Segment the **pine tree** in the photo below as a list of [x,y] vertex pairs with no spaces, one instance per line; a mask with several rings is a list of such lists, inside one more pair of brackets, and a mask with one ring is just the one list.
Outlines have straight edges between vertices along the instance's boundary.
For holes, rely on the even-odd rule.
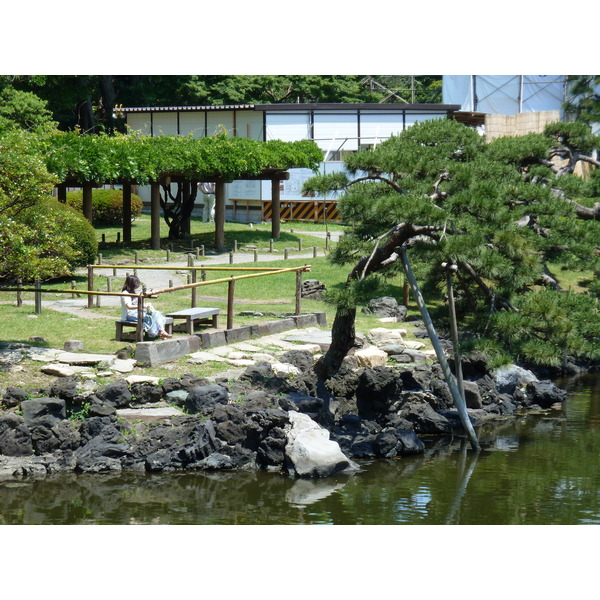
[[[343,221],[355,224],[351,232],[343,236],[330,258],[338,265],[354,263],[344,291],[335,298],[338,308],[334,323],[332,347],[317,369],[324,378],[335,372],[354,341],[354,321],[356,306],[377,292],[369,279],[378,276],[396,276],[400,271],[399,248],[406,247],[429,300],[443,300],[446,277],[442,264],[456,265],[457,304],[463,333],[490,346],[490,338],[498,353],[553,366],[563,360],[564,349],[580,358],[599,358],[599,343],[583,343],[585,335],[598,335],[600,316],[598,289],[593,283],[576,297],[582,301],[574,304],[574,295],[562,290],[555,272],[564,269],[587,276],[599,272],[600,204],[596,202],[599,188],[596,175],[589,182],[572,175],[577,160],[599,165],[589,155],[598,141],[582,123],[564,123],[549,125],[544,134],[502,138],[486,143],[476,131],[453,120],[436,120],[416,124],[372,150],[352,154],[346,161],[347,175],[319,176],[308,181],[304,190],[317,193],[343,192],[338,204]],[[554,308],[547,327],[539,323],[545,309],[541,299]],[[520,333],[509,333],[508,323],[514,323]]]

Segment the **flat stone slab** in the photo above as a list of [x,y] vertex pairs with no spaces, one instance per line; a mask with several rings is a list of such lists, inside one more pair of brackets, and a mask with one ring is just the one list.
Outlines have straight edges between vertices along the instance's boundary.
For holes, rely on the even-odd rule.
[[233,347],[237,350],[244,352],[259,352],[257,353],[263,352],[264,349],[258,346],[248,343],[244,342],[234,343]]
[[284,341],[291,342],[300,342],[304,344],[310,344],[319,345],[321,349],[325,349],[324,346],[328,347],[331,343],[331,332],[319,330],[317,331],[294,334],[287,336],[285,336]]
[[184,412],[174,407],[163,407],[161,408],[117,409],[116,412],[117,416],[120,416],[127,420],[140,420],[146,422],[150,422],[171,417],[184,415]]
[[217,362],[226,362],[227,359],[223,356],[204,351],[200,351],[198,352],[192,353],[188,359],[188,362],[198,364],[202,364],[206,362],[212,361]]
[[114,355],[83,353],[61,352],[55,356],[55,360],[59,362],[74,365],[93,365],[101,363],[109,363],[114,359]]
[[86,366],[73,366],[62,363],[51,363],[41,367],[40,371],[45,374],[60,377],[70,377],[76,374],[89,373],[90,369]]

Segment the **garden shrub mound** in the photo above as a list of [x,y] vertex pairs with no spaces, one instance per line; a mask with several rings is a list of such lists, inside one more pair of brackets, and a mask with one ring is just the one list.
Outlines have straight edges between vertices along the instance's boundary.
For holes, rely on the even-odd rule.
[[[91,390],[75,377],[57,379],[49,388],[26,392],[13,387],[2,390],[2,410],[0,414],[0,476],[7,477],[62,472],[101,473],[127,471],[161,472],[179,470],[262,469],[299,477],[289,457],[290,433],[296,414],[312,420],[326,439],[336,443],[348,460],[398,457],[423,453],[429,445],[464,433],[438,364],[350,369],[344,368],[323,384],[310,369],[290,378],[276,376],[268,362],[248,367],[240,377],[231,381],[217,378],[213,381],[190,374],[153,384],[118,380]],[[529,376],[527,385],[516,384],[507,394],[505,370],[497,387],[496,374],[489,369],[484,355],[466,358],[466,386],[475,408],[468,411],[475,427],[527,411],[555,408],[567,395],[551,383]],[[141,408],[173,403],[188,412],[157,421],[128,421],[117,414],[120,407]],[[516,379],[524,370],[514,367]]]
[[[92,189],[92,222],[94,226],[118,226],[123,225],[122,211],[123,203],[123,193],[121,189]],[[66,193],[66,198],[67,204],[83,214],[83,192],[79,190]],[[131,213],[132,221],[141,214],[143,205],[141,199],[138,195],[131,193]]]

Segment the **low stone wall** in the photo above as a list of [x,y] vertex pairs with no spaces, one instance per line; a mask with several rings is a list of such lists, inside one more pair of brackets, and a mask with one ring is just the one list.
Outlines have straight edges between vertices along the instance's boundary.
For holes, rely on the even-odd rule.
[[154,366],[177,359],[200,350],[246,341],[254,338],[267,336],[297,328],[304,328],[317,326],[326,327],[326,312],[321,312],[296,315],[284,319],[280,319],[259,323],[255,325],[245,325],[226,330],[218,330],[202,332],[191,336],[175,338],[158,342],[141,342],[136,345],[135,359],[139,365]]

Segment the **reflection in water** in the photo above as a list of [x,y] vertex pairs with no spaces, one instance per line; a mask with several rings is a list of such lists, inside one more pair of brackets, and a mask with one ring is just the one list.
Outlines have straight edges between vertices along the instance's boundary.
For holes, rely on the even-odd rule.
[[425,454],[412,457],[361,462],[362,471],[352,477],[342,476],[319,480],[296,480],[282,475],[258,472],[182,472],[162,474],[84,475],[73,474],[35,479],[0,481],[0,524],[409,524],[563,524],[600,523],[600,471],[597,466],[600,449],[600,388],[587,386],[584,380],[572,387],[569,399],[562,410],[508,421],[480,429],[478,433],[482,450],[474,453],[466,439],[448,437],[428,439]]
[[293,485],[285,494],[285,500],[292,505],[305,506],[312,504],[329,496],[334,492],[343,488],[346,483],[333,483],[328,480],[298,479]]

